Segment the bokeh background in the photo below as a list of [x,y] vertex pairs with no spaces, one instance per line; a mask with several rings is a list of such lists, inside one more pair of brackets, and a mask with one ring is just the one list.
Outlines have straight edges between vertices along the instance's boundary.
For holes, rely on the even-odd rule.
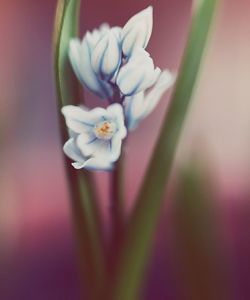
[[[158,228],[152,258],[146,276],[147,283],[142,296],[143,300],[187,299],[194,300],[230,299],[245,300],[250,299],[250,143],[249,135],[250,125],[250,29],[249,25],[250,5],[249,0],[221,0],[202,69],[178,150],[171,180],[166,193],[166,202]],[[0,298],[4,300],[80,300],[73,230],[71,222],[71,210],[67,190],[57,123],[56,106],[51,49],[53,21],[57,1],[8,0],[0,2],[0,167]],[[105,21],[113,25],[123,25],[130,16],[151,4],[154,8],[154,31],[148,48],[157,65],[177,71],[182,56],[190,22],[191,0],[144,0],[132,1],[108,0],[104,1],[93,0],[82,2],[81,34],[98,26]],[[126,184],[128,213],[131,208],[159,130],[161,121],[169,101],[171,90],[165,96],[156,110],[129,139],[127,150]],[[108,175],[100,173],[96,177],[96,183],[102,200],[100,204],[108,229]],[[194,170],[198,164],[198,176],[193,176]],[[87,93],[88,101],[91,105],[92,97]]]

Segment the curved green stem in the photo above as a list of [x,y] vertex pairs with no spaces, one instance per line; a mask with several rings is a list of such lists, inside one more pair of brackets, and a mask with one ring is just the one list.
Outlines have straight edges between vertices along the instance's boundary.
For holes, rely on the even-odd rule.
[[[66,171],[72,203],[73,217],[77,238],[77,244],[82,270],[85,281],[84,287],[88,292],[88,299],[97,299],[98,286],[100,286],[104,276],[105,270],[104,254],[99,212],[94,193],[93,184],[90,174],[84,171],[78,171],[74,170],[69,159],[65,158]],[[79,15],[80,9],[80,0],[58,0],[54,30],[54,64],[58,105],[58,109],[62,142],[63,144],[68,138],[68,134],[65,122],[60,111],[62,106],[69,104],[79,104],[81,99],[79,85],[73,73],[68,60],[68,52],[69,40],[73,37],[77,36],[78,30]]]
[[200,0],[196,8],[188,41],[180,73],[169,109],[165,117],[158,141],[155,149],[132,215],[128,228],[126,241],[119,260],[120,264],[118,270],[117,279],[114,285],[114,292],[112,300],[133,300],[137,299],[151,247],[154,231],[159,215],[167,180],[169,177],[174,157],[192,95],[193,90],[197,77],[209,30],[215,7],[217,0]]

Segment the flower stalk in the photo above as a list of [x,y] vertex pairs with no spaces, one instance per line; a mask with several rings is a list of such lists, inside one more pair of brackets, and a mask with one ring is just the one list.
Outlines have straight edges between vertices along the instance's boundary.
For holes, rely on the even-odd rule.
[[[74,224],[76,233],[77,243],[77,249],[79,253],[81,272],[83,274],[86,283],[84,287],[88,294],[89,299],[96,299],[96,295],[97,287],[104,276],[104,266],[103,247],[99,212],[95,201],[95,197],[93,193],[91,176],[84,172],[80,174],[75,171],[70,165],[69,159],[65,157],[65,162],[67,178],[70,192]],[[60,125],[61,139],[63,143],[68,139],[68,131],[60,111],[63,105],[80,103],[79,85],[71,69],[68,58],[68,46],[69,40],[77,35],[79,18],[80,4],[80,0],[58,0],[54,30],[54,66],[59,115]]]
[[143,279],[143,274],[150,251],[152,242],[153,235],[158,218],[168,177],[169,177],[174,157],[192,95],[196,81],[207,39],[208,33],[217,1],[215,0],[202,0],[194,12],[191,28],[180,72],[168,112],[165,117],[161,131],[150,163],[128,226],[128,231],[125,243],[119,260],[120,264],[117,275],[117,281],[115,285],[115,291],[112,299],[126,300],[128,299],[132,300],[139,299],[137,298]]
[[121,155],[114,168],[111,174],[110,187],[110,207],[111,229],[111,252],[110,250],[112,256],[116,255],[119,247],[123,238],[125,222],[125,213],[124,209],[125,201],[124,178],[124,160],[125,158],[124,151],[122,151]]

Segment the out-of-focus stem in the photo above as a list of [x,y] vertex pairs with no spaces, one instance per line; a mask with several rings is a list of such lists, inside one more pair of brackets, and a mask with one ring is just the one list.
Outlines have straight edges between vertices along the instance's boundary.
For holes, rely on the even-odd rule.
[[111,227],[111,234],[113,242],[112,244],[117,243],[120,239],[123,232],[124,220],[124,153],[122,152],[121,156],[116,165],[112,173],[111,174],[111,178],[110,195],[111,193],[110,202]]
[[200,5],[196,6],[195,9],[188,41],[181,68],[176,85],[175,91],[167,113],[164,119],[163,126],[144,180],[138,196],[136,205],[131,217],[128,228],[125,243],[119,261],[119,268],[114,285],[114,291],[112,300],[133,300],[137,299],[143,279],[143,276],[151,248],[154,233],[163,200],[166,183],[171,171],[173,161],[184,123],[190,101],[197,77],[206,43],[209,30],[217,0],[199,0]]

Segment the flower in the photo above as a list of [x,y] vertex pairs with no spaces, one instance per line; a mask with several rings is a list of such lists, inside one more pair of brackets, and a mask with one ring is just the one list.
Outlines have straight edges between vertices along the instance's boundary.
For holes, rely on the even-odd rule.
[[124,102],[126,121],[128,127],[131,131],[136,128],[141,120],[145,118],[154,110],[165,91],[173,85],[175,81],[175,75],[167,70],[162,71],[155,84],[153,88],[148,93],[142,92],[130,97],[126,97]]
[[74,160],[73,166],[78,169],[82,168],[91,169],[107,170],[112,169],[114,162],[118,160],[121,152],[121,148],[122,140],[127,136],[127,130],[124,124],[124,117],[122,105],[116,103],[109,106],[106,109],[98,107],[90,110],[76,106],[69,105],[62,108],[62,112],[65,118],[67,126],[71,132],[71,137],[64,146],[64,151],[67,156]]
[[91,170],[111,170],[121,154],[122,140],[127,136],[127,130],[135,129],[141,121],[151,113],[158,103],[163,94],[174,82],[175,76],[167,70],[163,71],[155,65],[149,53],[145,50],[151,37],[153,25],[153,8],[149,6],[129,19],[123,28],[119,27],[110,27],[106,24],[101,25],[100,28],[86,33],[82,41],[77,38],[71,39],[69,47],[69,58],[74,71],[81,83],[94,93],[111,104],[106,109],[98,107],[91,110],[74,106],[66,106],[62,109],[70,134],[70,138],[64,145],[64,153],[74,161],[73,166],[77,169],[85,168]]
[[[82,41],[77,38],[70,40],[69,53],[70,61],[76,75],[83,85],[101,98],[109,100],[109,102],[118,102],[123,95],[131,95],[139,92],[154,84],[160,72],[158,68],[154,69],[153,61],[145,50],[151,35],[153,26],[152,7],[150,6],[134,16],[125,24],[124,28],[118,27],[114,27],[110,28],[107,24],[103,24],[100,28],[86,33]],[[132,81],[130,78],[135,79],[135,84],[131,85]]]
[[124,55],[126,56],[130,56],[136,48],[141,48],[145,49],[148,43],[152,33],[153,23],[153,10],[152,6],[149,6],[149,7],[143,10],[137,14],[135,15],[127,22],[122,31],[122,50]]
[[86,86],[89,90],[96,94],[100,97],[106,99],[112,97],[113,93],[112,87],[108,82],[104,80],[94,71],[91,61],[92,54],[99,41],[101,41],[104,36],[109,34],[109,25],[103,24],[99,30],[95,30],[91,33],[87,32],[82,41],[82,42],[77,38],[71,39],[69,47],[69,58],[72,66],[76,75],[82,84]]
[[122,66],[118,74],[116,82],[122,94],[129,96],[136,94],[148,88],[154,84],[159,76],[161,71],[159,68],[155,69],[153,61],[148,52],[142,49],[137,49],[124,66]]

